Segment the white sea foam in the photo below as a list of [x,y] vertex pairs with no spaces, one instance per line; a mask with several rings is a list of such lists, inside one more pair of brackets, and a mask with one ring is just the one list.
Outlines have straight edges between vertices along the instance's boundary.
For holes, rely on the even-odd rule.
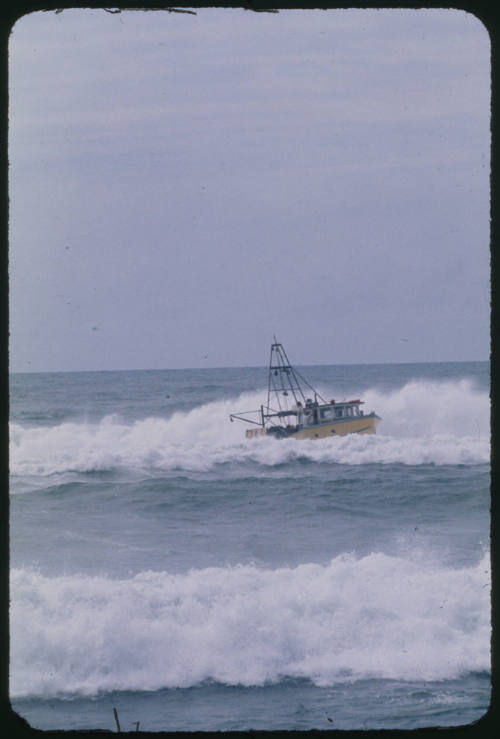
[[486,671],[490,669],[489,558],[486,554],[477,565],[459,569],[446,568],[412,552],[402,558],[375,552],[362,558],[346,555],[337,557],[327,565],[303,564],[295,568],[260,569],[252,565],[194,570],[187,573],[144,572],[125,580],[79,575],[68,577],[47,577],[32,571],[14,570],[11,577],[11,695],[54,695],[65,692],[91,694],[103,690],[128,689],[155,690],[163,687],[192,686],[208,678],[230,684],[257,685],[280,680],[285,676],[308,678],[318,685],[329,685],[341,681],[374,677],[405,680],[437,680],[457,677],[469,671]]
[[367,412],[374,410],[383,418],[376,436],[350,436],[311,441],[263,439],[246,440],[244,436],[245,424],[229,422],[229,414],[240,408],[247,409],[258,407],[263,394],[243,394],[239,398],[209,403],[184,413],[175,413],[169,418],[148,418],[130,424],[110,415],[97,423],[66,423],[50,427],[25,428],[18,424],[11,424],[11,472],[16,475],[48,475],[73,471],[82,472],[117,468],[207,470],[221,463],[250,461],[271,466],[300,458],[319,462],[353,464],[380,463],[424,464],[474,464],[488,462],[490,453],[489,434],[489,396],[468,380],[442,382],[413,381],[398,390],[387,392],[369,390],[364,395]]

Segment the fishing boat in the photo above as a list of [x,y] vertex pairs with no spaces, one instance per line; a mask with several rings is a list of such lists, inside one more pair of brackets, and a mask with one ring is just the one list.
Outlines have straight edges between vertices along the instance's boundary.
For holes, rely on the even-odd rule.
[[333,400],[327,401],[309,384],[291,364],[282,344],[277,342],[275,337],[275,341],[271,346],[269,369],[267,402],[261,405],[259,410],[235,413],[230,415],[231,422],[235,420],[245,421],[255,426],[246,430],[246,438],[252,438],[267,435],[277,438],[314,439],[351,434],[374,434],[381,418],[373,411],[367,414],[359,408],[364,403],[359,399],[337,401]]

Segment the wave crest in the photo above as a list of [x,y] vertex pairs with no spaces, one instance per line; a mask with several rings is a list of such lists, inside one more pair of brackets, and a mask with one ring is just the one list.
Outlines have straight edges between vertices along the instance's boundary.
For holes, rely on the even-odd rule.
[[489,558],[486,554],[477,565],[461,569],[444,568],[415,553],[406,559],[374,552],[360,559],[350,554],[337,557],[327,565],[303,564],[295,568],[261,569],[251,565],[188,571],[185,575],[146,571],[124,581],[83,575],[49,578],[28,570],[14,570],[11,577],[12,605],[11,691],[13,695],[53,695],[66,692],[90,694],[103,690],[155,690],[164,687],[187,687],[209,679],[228,684],[261,685],[287,677],[306,678],[319,685],[373,677],[404,680],[438,680],[452,678],[469,671],[486,671],[490,668]]
[[263,397],[259,393],[247,393],[237,398],[205,404],[185,413],[178,412],[167,418],[151,418],[125,423],[116,416],[107,416],[98,423],[66,423],[50,427],[25,428],[18,424],[11,424],[11,472],[16,475],[48,475],[73,471],[82,472],[127,468],[165,470],[208,470],[219,464],[249,462],[270,466],[305,458],[315,462],[351,464],[383,463],[422,464],[480,464],[489,462],[489,399],[487,393],[479,391],[469,379],[454,382],[433,383],[415,380],[393,392],[367,391],[364,396],[368,410],[374,409],[383,419],[376,436],[351,436],[319,440],[277,440],[269,438],[250,440],[244,438],[245,424],[229,422],[229,414],[236,409],[257,407]]

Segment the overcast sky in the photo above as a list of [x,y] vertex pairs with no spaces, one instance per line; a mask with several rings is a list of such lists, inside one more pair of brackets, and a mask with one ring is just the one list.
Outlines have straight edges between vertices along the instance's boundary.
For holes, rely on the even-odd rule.
[[274,332],[295,362],[305,364],[483,360],[489,357],[489,289],[490,41],[486,29],[474,16],[458,10],[288,10],[274,14],[207,8],[193,14],[82,9],[32,13],[16,22],[10,40],[10,354],[12,371],[32,371],[265,365]]

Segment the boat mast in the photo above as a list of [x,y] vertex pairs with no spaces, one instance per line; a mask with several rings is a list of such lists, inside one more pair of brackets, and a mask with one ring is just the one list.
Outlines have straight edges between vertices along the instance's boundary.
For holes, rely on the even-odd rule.
[[[323,403],[327,403],[324,399],[291,364],[284,348],[274,335],[274,342],[271,347],[269,366],[267,404],[261,405],[259,410],[242,412],[238,414],[230,414],[230,421],[237,419],[265,428],[269,422],[272,426],[284,425],[289,417],[297,417],[299,412],[298,405],[307,405],[307,400],[303,389],[308,388],[317,404],[318,397]],[[259,414],[261,420],[254,420],[245,416]]]
[[275,335],[274,342],[271,346],[268,386],[268,392],[267,407],[270,408],[272,395],[275,398],[280,412],[287,411],[289,407],[288,398],[291,393],[295,406],[299,402],[305,405],[306,399],[303,389],[303,385],[311,390],[315,398],[319,395],[316,391],[294,368],[291,364],[284,348],[277,340]]

